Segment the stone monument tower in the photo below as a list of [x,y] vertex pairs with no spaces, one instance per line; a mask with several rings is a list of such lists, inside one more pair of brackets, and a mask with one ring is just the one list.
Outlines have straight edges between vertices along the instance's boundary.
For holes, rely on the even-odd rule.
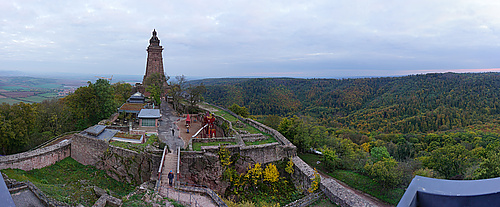
[[163,48],[160,44],[160,40],[157,36],[157,34],[156,30],[153,30],[151,39],[149,40],[150,44],[147,49],[148,54],[145,74],[143,78],[143,85],[144,85],[146,78],[155,73],[165,74],[164,73],[163,63],[162,52]]

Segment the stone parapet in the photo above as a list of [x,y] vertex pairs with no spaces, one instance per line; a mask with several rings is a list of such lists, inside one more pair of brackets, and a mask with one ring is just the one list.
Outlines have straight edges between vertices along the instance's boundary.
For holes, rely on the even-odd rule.
[[5,169],[10,168],[15,169],[19,169],[27,171],[34,169],[39,169],[44,167],[49,166],[71,155],[71,141],[64,141],[57,144],[43,148],[31,151],[10,155],[0,157],[0,169]]
[[[338,205],[343,207],[354,206],[367,207],[376,205],[364,199],[349,189],[343,186],[333,179],[321,176],[321,182],[319,188],[330,200]],[[314,169],[307,164],[303,160],[296,156],[291,159],[294,163],[294,181],[296,186],[300,186],[304,190],[309,189],[314,178]]]

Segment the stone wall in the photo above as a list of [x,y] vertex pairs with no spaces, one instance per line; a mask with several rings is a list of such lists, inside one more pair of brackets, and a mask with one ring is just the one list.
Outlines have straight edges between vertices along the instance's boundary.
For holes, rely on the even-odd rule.
[[264,134],[259,133],[257,134],[240,134],[240,135],[243,140],[243,141],[248,142],[252,142],[261,141],[267,139],[268,139],[268,137],[263,135]]
[[181,182],[185,182],[202,185],[205,185],[214,190],[220,194],[224,194],[220,191],[228,187],[227,183],[221,180],[223,169],[221,164],[219,160],[218,154],[210,152],[181,151],[181,161],[179,178]]
[[50,146],[31,151],[0,157],[0,169],[5,169],[10,168],[15,169],[19,169],[27,171],[34,169],[39,169],[44,167],[49,166],[71,155],[71,141],[65,141],[60,143]]
[[[333,179],[321,176],[321,182],[319,186],[320,190],[333,202],[338,205],[343,207],[352,206],[376,206],[376,205],[364,199],[349,189],[343,186]],[[292,158],[294,165],[294,172],[293,176],[294,184],[304,190],[306,190],[310,188],[312,181],[314,177],[314,169],[297,156]]]
[[80,163],[86,165],[91,165],[95,166],[99,169],[105,170],[109,176],[119,181],[123,181],[131,183],[138,184],[154,179],[156,175],[155,173],[159,166],[161,161],[161,155],[153,154],[146,152],[139,153],[134,151],[110,145],[105,141],[76,134],[72,140],[71,151],[72,149],[71,157]]

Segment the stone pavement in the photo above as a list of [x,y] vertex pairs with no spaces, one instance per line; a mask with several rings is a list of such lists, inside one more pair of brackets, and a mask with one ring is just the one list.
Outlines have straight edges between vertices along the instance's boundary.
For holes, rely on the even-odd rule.
[[[165,101],[162,101],[160,108],[160,111],[162,116],[160,121],[160,125],[158,128],[158,132],[159,138],[161,141],[166,143],[172,151],[176,150],[178,146],[179,147],[184,148],[185,144],[183,140],[179,137],[179,130],[175,123],[176,122],[181,118],[176,116],[175,116],[173,111],[168,105]],[[172,135],[172,129],[174,129],[174,135]]]

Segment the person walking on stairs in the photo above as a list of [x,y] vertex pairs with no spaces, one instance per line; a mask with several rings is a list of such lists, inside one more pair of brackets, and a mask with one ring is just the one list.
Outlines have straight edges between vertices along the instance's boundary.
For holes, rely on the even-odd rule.
[[172,186],[174,175],[172,171],[170,171],[168,175],[169,182],[169,186],[172,187]]

